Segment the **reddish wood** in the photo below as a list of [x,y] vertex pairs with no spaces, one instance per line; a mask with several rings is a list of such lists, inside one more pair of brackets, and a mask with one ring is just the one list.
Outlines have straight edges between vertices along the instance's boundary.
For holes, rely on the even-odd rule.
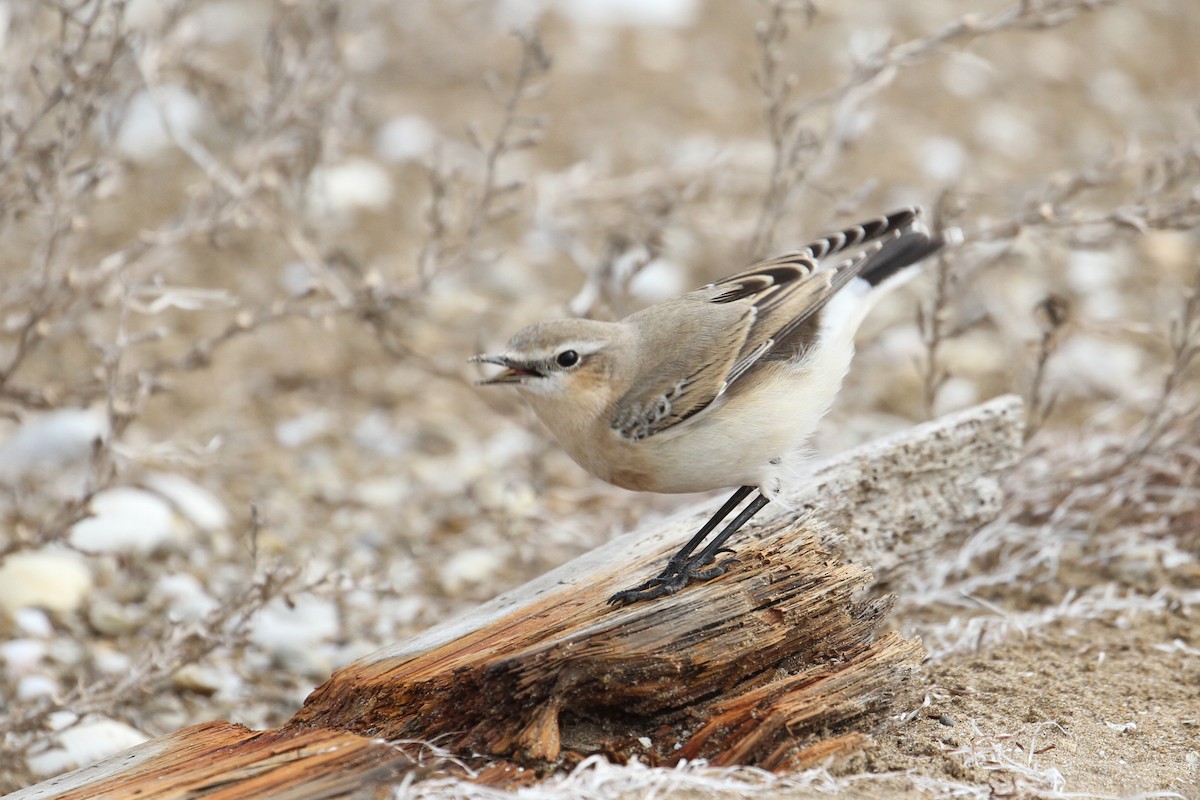
[[383,785],[416,767],[415,762],[398,749],[381,742],[336,731],[287,727],[274,731],[258,732],[225,722],[212,722],[186,728],[143,744],[103,762],[47,781],[10,797],[52,797],[61,800],[115,800],[119,798],[205,798],[215,800],[238,798],[308,798],[338,796],[349,786]]

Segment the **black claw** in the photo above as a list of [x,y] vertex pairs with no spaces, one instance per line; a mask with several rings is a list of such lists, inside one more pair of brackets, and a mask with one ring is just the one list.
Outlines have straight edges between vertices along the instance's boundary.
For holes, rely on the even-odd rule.
[[685,585],[686,581],[661,581],[653,585],[644,584],[635,588],[616,593],[607,600],[608,605],[620,606],[643,600],[654,599],[666,595],[673,594]]
[[700,569],[714,562],[714,554],[700,553],[672,570],[670,566],[663,573],[635,587],[614,594],[606,601],[610,605],[624,605],[643,600],[653,599],[675,593],[693,581],[707,581],[725,574],[732,565],[740,562],[736,559],[725,559],[709,569]]
[[701,571],[697,571],[693,573],[693,577],[698,580],[707,581],[725,574],[731,566],[741,562],[737,559],[730,558],[722,561],[709,569]]

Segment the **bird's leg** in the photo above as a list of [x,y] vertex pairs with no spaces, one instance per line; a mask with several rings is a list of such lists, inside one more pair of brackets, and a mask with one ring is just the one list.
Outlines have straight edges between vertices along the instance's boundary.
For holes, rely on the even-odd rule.
[[744,486],[738,489],[689,542],[671,557],[662,573],[643,584],[618,593],[609,598],[609,604],[619,605],[657,597],[677,591],[693,579],[708,580],[724,573],[726,568],[733,560],[729,559],[709,570],[699,569],[713,562],[727,540],[764,506],[769,502],[768,498],[760,494],[732,521],[721,532],[703,551],[693,557],[692,552],[711,532],[756,487]]
[[645,591],[673,578],[677,575],[694,551],[703,541],[744,499],[755,488],[751,486],[744,486],[737,489],[718,511],[714,513],[693,537],[670,558],[662,572],[657,576],[637,586],[614,595],[609,600],[610,604],[629,601],[623,597]]
[[755,487],[749,486],[743,486],[736,490],[726,502],[704,525],[693,537],[670,558],[666,567],[660,577],[673,574],[688,560],[692,553],[717,526],[721,522],[735,509]]
[[687,562],[686,569],[692,577],[701,580],[709,580],[723,574],[729,565],[736,562],[735,558],[726,559],[710,569],[701,571],[699,567],[705,566],[713,562],[720,552],[733,552],[723,546],[727,540],[769,502],[769,498],[760,494],[711,542],[698,554]]

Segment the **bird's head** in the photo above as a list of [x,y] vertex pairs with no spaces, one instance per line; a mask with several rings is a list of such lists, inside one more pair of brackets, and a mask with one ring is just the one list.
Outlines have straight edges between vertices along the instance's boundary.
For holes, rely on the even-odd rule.
[[522,329],[511,338],[503,353],[493,355],[483,354],[472,357],[470,361],[501,366],[505,370],[490,378],[479,381],[479,385],[514,385],[530,398],[559,396],[572,400],[582,400],[585,395],[592,395],[605,389],[624,340],[620,326],[614,323],[577,319],[541,322]]

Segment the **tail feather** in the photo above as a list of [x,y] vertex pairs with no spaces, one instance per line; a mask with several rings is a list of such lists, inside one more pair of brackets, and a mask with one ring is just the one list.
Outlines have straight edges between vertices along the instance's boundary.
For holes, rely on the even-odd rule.
[[927,231],[913,227],[882,245],[878,251],[868,258],[858,275],[873,286],[877,286],[901,270],[926,258],[941,249],[945,243],[941,236],[930,236]]
[[821,237],[806,245],[804,249],[817,261],[860,245],[919,226],[919,218],[921,211],[919,207],[906,207]]

